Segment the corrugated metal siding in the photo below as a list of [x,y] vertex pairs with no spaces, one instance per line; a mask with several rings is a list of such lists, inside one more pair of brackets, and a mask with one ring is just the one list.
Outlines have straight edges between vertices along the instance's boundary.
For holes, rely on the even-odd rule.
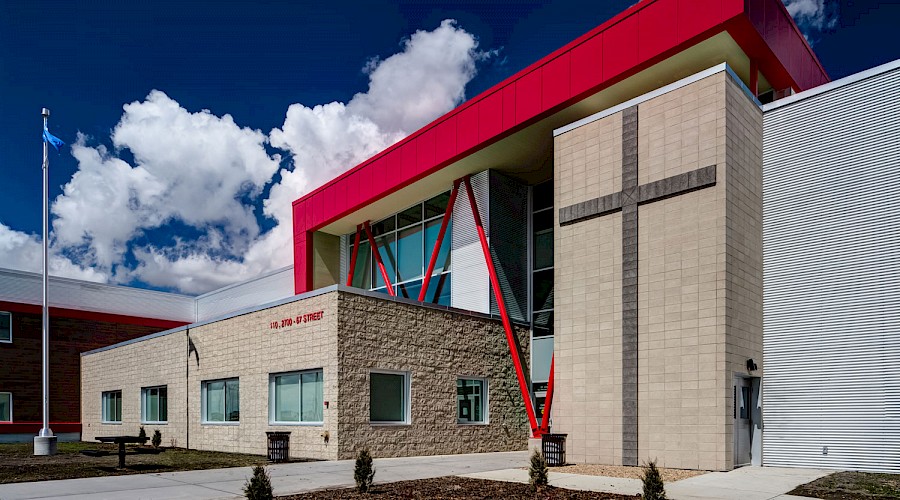
[[340,238],[340,280],[339,284],[345,284],[349,270],[349,261],[351,257],[348,246],[350,243],[350,238],[343,234]]
[[197,297],[197,317],[195,321],[200,322],[232,312],[289,297],[294,296],[293,265],[256,278],[208,293]]
[[[527,260],[528,244],[528,224],[522,218],[527,216],[528,196],[528,187],[496,171],[490,171],[490,227],[492,257],[509,316],[513,320],[528,322],[528,264]],[[495,298],[490,295],[491,314],[499,316],[499,310]]]
[[895,69],[767,112],[764,117],[764,303],[763,460],[765,465],[831,468],[900,472],[900,70]]
[[[451,303],[453,307],[484,313],[490,313],[490,285],[487,268],[465,187],[463,185],[453,208],[453,220],[451,245]],[[489,171],[483,171],[471,177],[471,183],[485,231],[490,242]]]
[[[126,315],[138,317],[190,322],[194,320],[194,298],[190,296],[96,283],[51,276],[49,286],[49,300],[52,307]],[[42,274],[14,270],[0,269],[0,300],[4,301],[38,305],[42,303]]]

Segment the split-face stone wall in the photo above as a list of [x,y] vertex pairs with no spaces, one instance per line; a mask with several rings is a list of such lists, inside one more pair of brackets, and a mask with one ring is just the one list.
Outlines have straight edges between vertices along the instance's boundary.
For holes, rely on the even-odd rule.
[[[502,324],[498,320],[459,311],[450,312],[353,294],[342,294],[339,298],[339,387],[338,458],[352,458],[361,448],[368,447],[376,457],[412,456],[522,450],[527,448],[528,423]],[[407,425],[379,425],[370,422],[369,382],[371,370],[389,370],[408,373],[410,378],[410,417]],[[485,378],[488,385],[488,424],[460,424],[457,420],[457,380],[459,376]],[[528,329],[516,326],[520,344],[527,346]],[[527,363],[529,357],[526,349],[522,359]]]
[[723,71],[560,135],[555,138],[556,240],[556,393],[553,404],[554,432],[568,432],[570,461],[634,465],[653,458],[666,467],[725,470],[733,468],[732,387],[734,374],[746,374],[746,358],[762,358],[761,112],[728,73]]

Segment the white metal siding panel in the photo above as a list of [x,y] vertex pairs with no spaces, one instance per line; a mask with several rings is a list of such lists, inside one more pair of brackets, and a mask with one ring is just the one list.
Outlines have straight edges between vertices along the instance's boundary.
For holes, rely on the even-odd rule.
[[349,237],[343,234],[340,238],[340,279],[339,284],[345,284],[349,271],[349,261],[351,257],[348,246],[351,242]]
[[[453,208],[453,220],[451,244],[451,305],[456,308],[485,313],[490,313],[490,285],[488,272],[465,187],[461,185],[460,190]],[[483,171],[471,177],[471,183],[485,232],[490,242],[489,171]]]
[[[495,171],[490,171],[490,197],[491,213],[490,224],[492,257],[509,317],[514,321],[528,322],[528,224],[523,222],[523,217],[527,217],[528,195],[528,187],[519,182]],[[499,316],[499,308],[492,294],[490,300],[492,314]]]
[[764,117],[764,315],[763,460],[765,465],[832,468],[900,472],[900,70],[895,69],[767,112]]
[[197,317],[195,321],[200,322],[232,312],[289,297],[294,296],[293,266],[289,266],[260,277],[207,293],[197,297]]
[[[51,306],[76,310],[90,311],[139,317],[189,322],[194,321],[194,298],[184,295],[82,281],[51,276],[48,293]],[[28,304],[42,304],[42,274],[14,270],[0,269],[0,300],[4,301]]]

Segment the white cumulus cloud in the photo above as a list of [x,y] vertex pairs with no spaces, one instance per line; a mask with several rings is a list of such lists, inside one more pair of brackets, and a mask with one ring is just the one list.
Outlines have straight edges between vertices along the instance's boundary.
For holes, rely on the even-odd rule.
[[794,19],[801,31],[810,43],[814,43],[815,36],[824,31],[834,28],[837,24],[839,20],[839,1],[835,0],[784,0],[785,7]]
[[[125,283],[139,282],[189,293],[200,293],[292,264],[293,255],[291,202],[317,186],[361,162],[463,102],[466,84],[475,76],[477,63],[493,53],[478,51],[476,39],[449,19],[432,31],[418,31],[402,42],[400,52],[383,59],[374,58],[362,69],[369,77],[368,89],[348,101],[309,106],[294,103],[288,107],[283,125],[267,134],[236,123],[230,115],[217,116],[206,110],[191,112],[161,91],[153,91],[143,100],[124,105],[123,114],[111,135],[112,150],[80,134],[71,150],[79,168],[52,205],[56,269],[87,279]],[[0,225],[0,266],[34,269],[32,255],[37,239]],[[261,233],[259,220],[263,216],[275,221],[274,227]],[[289,161],[269,152],[272,146],[289,152]],[[262,201],[262,214],[254,212],[254,204]]]
[[[42,272],[42,243],[38,236],[14,230],[0,222],[0,267],[35,272]],[[63,255],[58,255],[51,246],[49,254],[48,270],[50,275],[96,282],[107,282],[107,275],[94,269],[82,267]]]

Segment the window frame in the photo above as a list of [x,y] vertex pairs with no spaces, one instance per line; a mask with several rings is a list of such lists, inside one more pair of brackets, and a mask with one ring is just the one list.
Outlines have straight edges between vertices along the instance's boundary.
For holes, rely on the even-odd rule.
[[228,407],[227,396],[228,392],[227,385],[229,381],[238,381],[238,404],[240,409],[240,377],[228,377],[226,378],[213,379],[201,381],[201,400],[200,423],[203,425],[214,425],[237,426],[241,423],[239,410],[238,421],[225,420],[221,421],[212,421],[207,419],[207,393],[208,385],[212,383],[223,382],[224,386],[223,403],[225,411],[223,411],[223,418],[227,417],[226,412]]
[[9,344],[13,343],[13,313],[10,311],[0,311],[0,315],[4,315],[8,316],[9,320],[9,338],[7,339],[0,338],[0,343],[9,343]]
[[9,419],[7,420],[0,419],[0,422],[7,423],[13,423],[13,396],[12,392],[6,391],[0,391],[0,395],[4,394],[8,395],[9,399]]
[[[154,386],[141,387],[141,424],[153,424],[164,425],[168,423],[167,416],[168,418],[168,394],[167,385],[158,385]],[[150,391],[157,390],[157,417],[159,417],[159,412],[160,408],[159,401],[159,389],[166,389],[166,419],[164,420],[159,419],[155,420],[151,420],[147,418],[147,411],[149,406],[147,403],[147,399]]]
[[302,374],[320,372],[322,381],[322,400],[324,405],[325,386],[324,370],[323,366],[318,368],[272,373],[269,374],[269,392],[268,425],[273,426],[310,426],[308,427],[324,426],[324,416],[325,418],[324,406],[322,408],[322,420],[318,421],[281,421],[276,419],[276,395],[275,380],[277,377],[298,374],[298,386],[301,388],[298,397],[298,414],[302,416]]
[[[122,414],[124,409],[122,403],[123,390],[119,389],[120,390],[102,391],[101,394],[101,424],[122,425]],[[106,402],[107,396],[112,394],[118,394],[119,404],[119,420],[108,420],[106,412]]]
[[457,383],[461,380],[478,381],[482,382],[482,392],[481,396],[482,402],[482,415],[483,417],[481,421],[463,421],[459,419],[459,405],[458,392],[456,395],[456,408],[455,412],[457,416],[457,424],[463,426],[484,426],[490,424],[489,399],[489,381],[487,377],[464,375],[459,375],[456,377]]
[[[411,372],[407,371],[384,369],[370,369],[368,380],[369,395],[368,399],[369,403],[369,424],[372,426],[408,426],[412,424],[411,413]],[[375,421],[371,420],[371,405],[372,401],[371,384],[371,374],[403,375],[403,413],[404,417],[402,421]]]

